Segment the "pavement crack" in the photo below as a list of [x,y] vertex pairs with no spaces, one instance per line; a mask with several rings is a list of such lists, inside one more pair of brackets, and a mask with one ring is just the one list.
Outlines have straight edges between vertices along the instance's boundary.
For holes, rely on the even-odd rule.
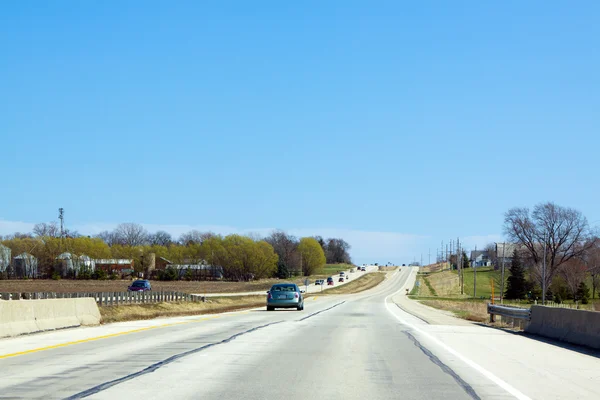
[[398,304],[399,303],[394,302],[394,303],[398,308],[407,313],[419,319],[427,324],[430,324],[430,322],[429,322],[415,313],[408,310]]
[[441,368],[443,372],[444,372],[451,376],[465,391],[472,399],[477,400],[482,400],[476,393],[474,389],[466,382],[455,372],[430,351],[426,348],[409,332],[406,331],[404,332],[413,343],[435,364]]
[[309,315],[298,320],[298,322],[303,321],[307,319],[317,315],[324,312],[328,311],[340,305],[345,303],[345,301],[342,301],[342,302],[335,304],[332,306],[319,311],[313,313]]
[[182,358],[205,350],[215,346],[228,343],[243,335],[283,322],[282,320],[275,322],[255,327],[242,332],[237,333],[221,341],[208,344],[182,353],[176,354],[164,360],[155,363],[139,371],[111,381],[107,382],[101,384],[66,398],[68,400],[81,399],[93,395],[117,385],[128,381],[149,373],[151,373],[164,366],[174,362]]

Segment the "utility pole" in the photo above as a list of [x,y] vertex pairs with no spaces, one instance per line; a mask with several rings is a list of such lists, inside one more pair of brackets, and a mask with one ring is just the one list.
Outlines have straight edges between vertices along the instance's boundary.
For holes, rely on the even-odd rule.
[[505,250],[506,244],[504,241],[503,243],[502,259],[501,274],[501,286],[500,301],[502,305],[503,303],[504,290],[505,274]]
[[461,250],[459,238],[457,238],[456,248],[457,250],[457,266],[459,274],[459,279],[460,289],[461,295],[464,294],[463,278],[462,265],[462,257],[460,253],[460,248]]
[[474,283],[473,297],[476,298],[476,269],[474,261],[476,261],[477,255],[477,247],[475,244],[475,260],[471,260],[471,268],[473,269]]
[[60,207],[62,208],[59,208],[59,212],[60,228],[60,235],[61,239],[64,238],[64,208]]
[[543,278],[542,287],[542,294],[543,298],[542,301],[542,305],[545,305],[546,301],[546,254],[547,250],[546,243],[547,243],[546,236],[546,232],[544,232],[544,244],[543,259],[542,280]]

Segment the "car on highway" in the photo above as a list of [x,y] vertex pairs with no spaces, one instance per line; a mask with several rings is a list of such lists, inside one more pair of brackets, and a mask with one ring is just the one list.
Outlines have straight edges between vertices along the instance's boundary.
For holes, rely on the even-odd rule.
[[344,282],[344,277],[342,276],[340,276],[338,280],[338,282]]
[[128,287],[128,291],[132,292],[135,291],[151,291],[151,283],[147,280],[136,280]]
[[281,283],[273,285],[269,291],[267,291],[267,311],[272,311],[278,308],[295,308],[299,311],[304,310],[304,299],[303,294],[305,291],[300,289],[295,283]]
[[362,271],[366,271],[366,267],[363,266],[359,269]]
[[332,277],[328,277],[327,280],[327,285],[334,285],[334,281]]
[[346,272],[342,271],[339,273],[339,277],[340,275],[341,277],[345,275],[345,273]]
[[322,279],[319,279],[315,281],[315,285],[322,285],[320,286],[324,285],[324,282],[326,282]]

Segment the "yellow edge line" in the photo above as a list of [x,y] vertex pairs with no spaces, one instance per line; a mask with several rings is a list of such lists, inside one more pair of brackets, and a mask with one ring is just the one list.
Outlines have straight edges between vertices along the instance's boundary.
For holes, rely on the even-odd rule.
[[8,354],[0,355],[0,359],[2,359],[49,350],[83,343],[109,338],[155,329],[162,328],[203,321],[211,319],[219,318],[219,316],[213,316],[195,320],[164,324],[136,329],[127,331],[104,335],[80,340],[62,343],[54,345]]
[[314,296],[313,299],[314,302],[318,297],[319,296]]

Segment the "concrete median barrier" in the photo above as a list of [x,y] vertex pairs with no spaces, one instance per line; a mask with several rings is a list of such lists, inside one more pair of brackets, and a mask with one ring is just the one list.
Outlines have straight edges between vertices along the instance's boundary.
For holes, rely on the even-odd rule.
[[87,325],[96,325],[100,323],[100,312],[93,298],[77,298],[75,299],[20,300],[16,301],[0,301],[0,337],[18,336],[23,334]]
[[531,306],[531,321],[525,330],[526,332],[575,344],[582,345],[597,349],[600,349],[600,313],[591,311],[555,308],[540,306]]

